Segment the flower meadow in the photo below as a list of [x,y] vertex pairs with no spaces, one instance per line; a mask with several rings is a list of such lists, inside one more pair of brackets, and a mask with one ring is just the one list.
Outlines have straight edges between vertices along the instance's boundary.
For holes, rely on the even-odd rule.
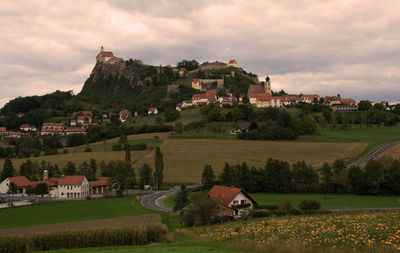
[[218,225],[196,228],[195,231],[200,234],[200,238],[215,240],[243,240],[254,241],[261,245],[270,246],[276,243],[297,243],[305,246],[316,247],[358,248],[367,247],[381,248],[382,247],[389,247],[400,251],[400,212],[396,211],[391,211],[387,212],[349,213],[305,216],[296,216],[276,217],[239,221]]

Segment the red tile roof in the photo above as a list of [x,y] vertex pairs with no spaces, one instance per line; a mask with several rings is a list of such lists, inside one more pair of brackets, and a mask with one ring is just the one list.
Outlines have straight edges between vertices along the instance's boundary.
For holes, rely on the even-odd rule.
[[90,121],[91,117],[92,116],[78,116],[77,119],[78,121],[81,120],[89,119]]
[[86,176],[65,176],[60,178],[59,177],[58,184],[61,185],[81,185],[85,177]]
[[232,59],[229,61],[229,64],[236,64],[238,62],[236,60]]
[[43,127],[48,126],[64,126],[64,123],[43,123]]
[[8,177],[8,179],[19,187],[23,187],[27,186],[32,185],[32,183],[29,179],[24,176],[20,176],[16,177]]
[[353,99],[342,99],[342,104],[357,104],[355,100]]
[[102,51],[104,52],[100,52],[100,55],[104,57],[114,57],[113,53],[109,51]]
[[182,68],[178,71],[181,72],[187,71],[186,68]]
[[0,132],[6,132],[6,130],[7,132],[6,127],[0,127]]
[[248,93],[250,97],[253,93],[265,93],[264,87],[261,85],[249,85],[249,88]]
[[95,181],[89,182],[89,185],[92,187],[103,186],[107,186],[112,184],[111,179],[110,177],[100,177],[99,179]]
[[249,96],[252,98],[256,98],[257,101],[271,101],[272,97],[272,96],[266,93],[253,93],[253,94]]
[[243,189],[234,187],[228,187],[224,186],[214,185],[210,190],[208,194],[209,197],[216,202],[220,203],[226,206],[228,206],[232,201],[239,193],[243,191]]

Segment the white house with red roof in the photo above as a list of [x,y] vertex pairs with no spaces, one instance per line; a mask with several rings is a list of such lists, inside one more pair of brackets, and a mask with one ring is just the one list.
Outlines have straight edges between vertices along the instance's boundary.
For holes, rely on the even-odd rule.
[[231,59],[228,63],[228,66],[235,67],[239,66],[238,65],[237,61],[235,59]]
[[217,203],[217,213],[222,216],[226,215],[238,217],[241,217],[249,214],[252,209],[253,209],[256,202],[252,197],[241,188],[221,186],[215,184],[208,193],[208,197]]
[[192,88],[194,89],[201,90],[202,88],[202,84],[200,80],[198,79],[194,79],[192,82]]
[[311,104],[315,101],[319,102],[320,98],[321,97],[317,94],[303,94],[301,97],[301,101],[307,103]]
[[31,131],[35,131],[37,130],[35,126],[27,124],[23,124],[20,126],[20,130],[26,132]]
[[22,137],[22,133],[19,131],[9,131],[7,137],[10,138],[17,138],[17,139]]
[[152,107],[148,109],[148,115],[154,114],[155,115],[159,114],[158,113],[158,109],[154,107]]
[[13,183],[18,187],[18,194],[25,194],[25,189],[30,185],[32,185],[32,183],[29,179],[24,176],[18,176],[16,177],[9,177],[4,180],[0,183],[0,193],[2,193],[4,194],[8,192],[10,184]]
[[90,195],[90,189],[89,182],[85,176],[65,176],[58,178],[57,185],[58,183],[58,198],[84,198]]
[[92,123],[92,118],[91,116],[81,115],[82,116],[77,116],[77,123],[83,125],[85,123]]
[[182,77],[184,77],[187,71],[187,69],[185,68],[180,68],[179,72],[179,76]]
[[217,90],[208,90],[203,94],[194,94],[192,97],[192,104],[195,105],[199,106],[200,105],[212,103],[216,103],[217,101]]
[[4,137],[4,136],[8,135],[8,131],[7,131],[6,127],[0,127],[0,137]]

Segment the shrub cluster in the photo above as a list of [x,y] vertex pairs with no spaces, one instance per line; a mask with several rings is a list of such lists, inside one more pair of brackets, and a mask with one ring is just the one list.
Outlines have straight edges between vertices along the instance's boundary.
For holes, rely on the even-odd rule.
[[0,252],[5,253],[21,253],[39,251],[62,249],[82,248],[93,247],[115,246],[132,245],[143,245],[160,241],[161,236],[165,234],[166,230],[160,226],[149,226],[146,228],[124,228],[104,229],[80,231],[58,232],[40,234],[28,236],[0,237]]

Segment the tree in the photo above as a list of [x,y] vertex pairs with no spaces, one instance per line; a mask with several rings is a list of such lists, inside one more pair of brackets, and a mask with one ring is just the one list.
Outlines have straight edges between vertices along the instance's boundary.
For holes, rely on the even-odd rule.
[[174,131],[179,134],[183,133],[184,129],[183,124],[180,122],[176,122],[174,126]]
[[95,181],[97,177],[97,164],[95,159],[91,159],[89,165],[89,169],[88,173],[87,178],[89,181]]
[[187,197],[188,196],[188,192],[185,185],[181,185],[180,190],[176,195],[175,200],[175,205],[173,209],[174,212],[178,211],[185,207],[186,206],[190,203]]
[[372,105],[370,101],[366,100],[361,100],[358,105],[358,110],[361,111],[366,111],[372,109]]
[[125,135],[124,133],[120,135],[120,137],[119,142],[122,143],[126,142],[127,140],[127,138],[126,133]]
[[13,195],[17,193],[18,192],[18,188],[16,184],[14,182],[10,182],[9,187],[7,193],[7,194],[11,194]]
[[48,193],[48,187],[46,183],[40,183],[36,185],[35,190],[35,194],[37,195],[41,195],[41,197],[42,199],[44,195]]
[[79,175],[85,175],[86,177],[87,179],[89,175],[89,165],[85,160],[79,167]]
[[214,185],[216,177],[215,178],[214,172],[211,166],[212,165],[206,165],[204,168],[202,175],[202,180],[203,188],[208,189],[206,190],[211,189],[212,186]]
[[170,108],[166,108],[164,111],[164,118],[165,122],[169,122],[174,121],[178,119],[180,115],[180,112],[174,109]]
[[125,189],[128,190],[129,186],[130,186],[134,185],[135,181],[135,174],[133,169],[130,164],[125,161],[117,160],[115,161],[110,161],[108,165],[107,166],[108,176],[111,176],[113,180],[115,183],[115,188],[119,196],[122,196]]
[[197,69],[199,64],[196,60],[184,60],[186,59],[182,60],[182,61],[177,63],[177,66],[178,70],[182,68],[187,68],[185,69],[189,71]]
[[155,161],[155,168],[154,175],[155,185],[158,190],[161,186],[163,181],[163,171],[164,167],[163,160],[163,154],[162,154],[160,149],[158,145],[156,148]]
[[1,181],[2,181],[9,177],[13,177],[15,174],[11,159],[7,158],[6,158],[4,162],[3,170],[1,176]]
[[327,198],[326,195],[328,192],[332,192],[333,188],[333,178],[332,169],[329,165],[329,164],[325,162],[321,170],[322,178],[322,182],[323,182],[322,186],[325,196],[325,198]]
[[130,147],[129,147],[125,149],[125,160],[126,162],[131,163],[131,152]]
[[139,175],[139,185],[141,189],[144,189],[145,184],[146,185],[150,185],[152,181],[152,168],[147,164],[143,164],[143,165],[140,170]]
[[35,189],[30,185],[25,188],[25,193],[28,195],[29,199],[31,195],[35,194]]
[[68,162],[64,168],[63,169],[63,173],[66,175],[75,175],[76,173],[76,168],[74,163],[70,161],[68,161]]

